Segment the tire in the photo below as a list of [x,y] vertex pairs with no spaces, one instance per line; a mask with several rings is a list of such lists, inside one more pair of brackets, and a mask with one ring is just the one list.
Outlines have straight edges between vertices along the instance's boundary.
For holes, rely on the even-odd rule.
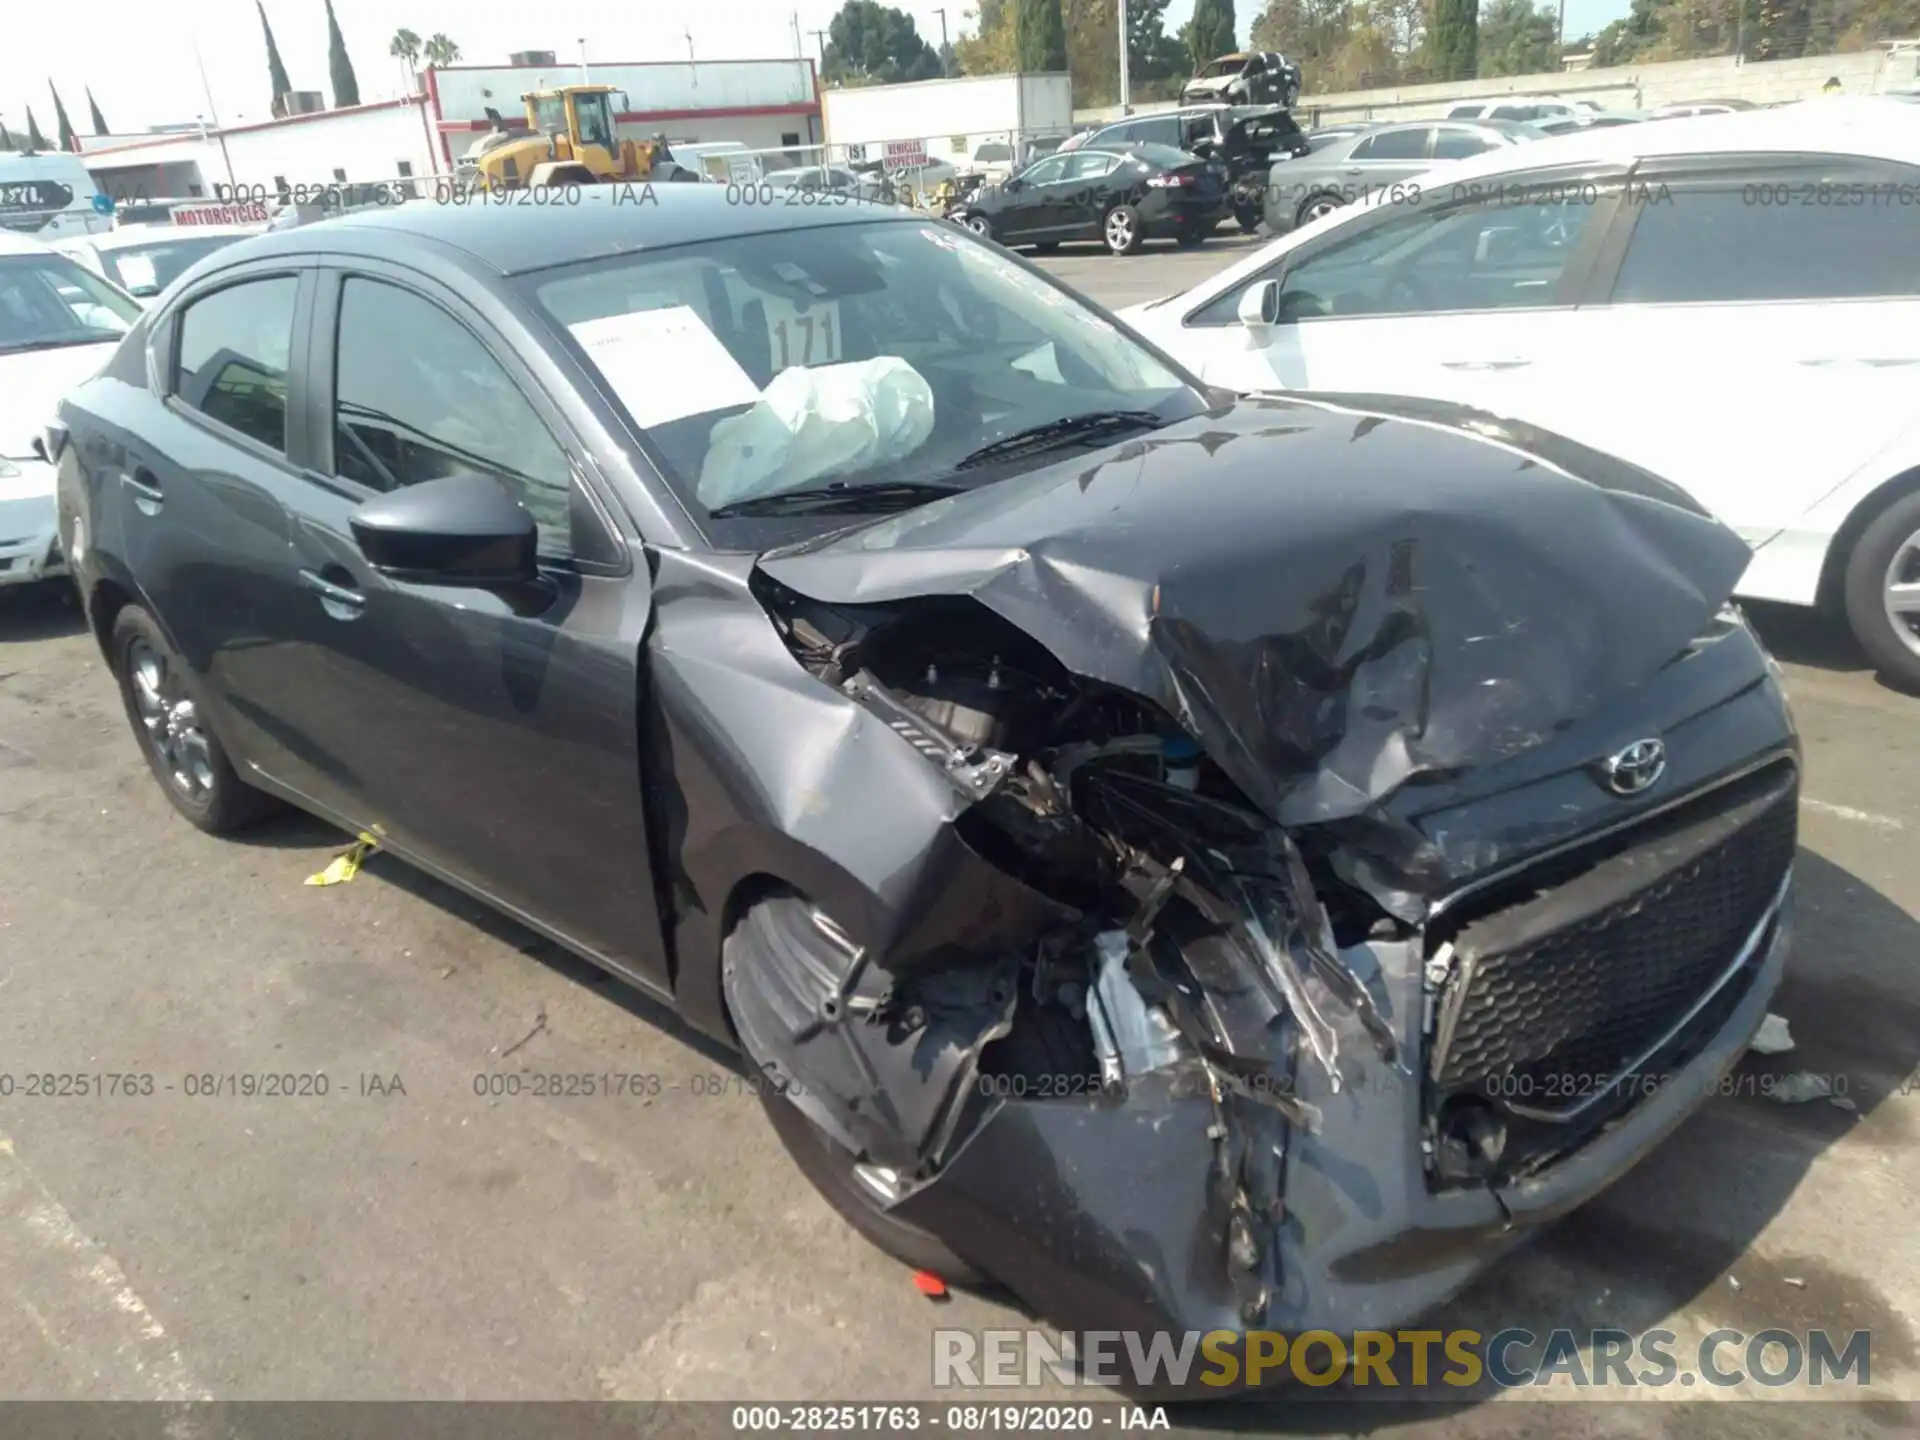
[[210,834],[231,834],[255,825],[284,809],[282,802],[241,780],[211,728],[202,719],[187,681],[187,668],[150,615],[138,606],[126,605],[115,618],[109,651],[130,725],[158,785],[176,810],[198,828]]
[[1920,694],[1920,612],[1907,612],[1898,621],[1889,609],[1889,586],[1895,582],[1920,585],[1920,492],[1911,492],[1893,501],[1871,522],[1857,540],[1847,560],[1844,581],[1845,614],[1854,635],[1882,678],[1901,689]]
[[1296,228],[1300,228],[1342,206],[1343,202],[1335,195],[1323,192],[1309,197],[1303,201],[1296,215]]
[[1137,210],[1131,205],[1121,204],[1113,207],[1103,216],[1101,228],[1102,239],[1111,253],[1118,255],[1130,255],[1138,253],[1145,243],[1144,228]]
[[[803,1174],[829,1204],[852,1227],[884,1253],[914,1269],[931,1272],[949,1284],[982,1289],[990,1282],[934,1235],[889,1213],[855,1174],[859,1158],[819,1128],[782,1093],[767,1083],[759,1087],[760,1098],[778,1138]],[[760,956],[796,943],[793,933],[810,929],[805,900],[790,891],[758,900],[741,918],[725,941],[724,965],[753,968]]]
[[977,236],[984,239],[994,239],[991,223],[987,217],[976,212],[964,212],[955,217],[957,223]]

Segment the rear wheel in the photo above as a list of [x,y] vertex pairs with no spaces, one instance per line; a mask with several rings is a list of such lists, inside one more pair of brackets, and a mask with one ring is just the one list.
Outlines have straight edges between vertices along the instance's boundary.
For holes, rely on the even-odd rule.
[[1893,501],[1861,534],[1848,558],[1843,586],[1847,619],[1863,650],[1886,680],[1910,691],[1920,692],[1920,491]]
[[1336,196],[1326,193],[1321,193],[1307,198],[1300,207],[1296,219],[1297,225],[1304,226],[1342,207],[1342,201]]
[[1129,255],[1137,253],[1144,244],[1143,228],[1138,213],[1132,206],[1121,204],[1108,211],[1102,222],[1102,237],[1109,251],[1116,255]]
[[111,653],[126,712],[152,772],[172,806],[199,829],[214,834],[230,833],[252,826],[283,808],[278,800],[242,782],[187,688],[187,670],[149,613],[130,604],[117,614],[112,632]]

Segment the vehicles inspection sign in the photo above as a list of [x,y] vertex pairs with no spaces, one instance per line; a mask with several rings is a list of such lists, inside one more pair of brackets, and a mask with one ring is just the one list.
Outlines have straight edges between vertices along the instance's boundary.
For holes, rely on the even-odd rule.
[[927,162],[926,146],[923,140],[886,141],[883,159],[883,168],[888,174],[924,167]]

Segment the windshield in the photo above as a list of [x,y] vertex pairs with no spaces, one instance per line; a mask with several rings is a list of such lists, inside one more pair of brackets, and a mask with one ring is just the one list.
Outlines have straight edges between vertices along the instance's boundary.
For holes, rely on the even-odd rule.
[[[904,486],[973,487],[1047,460],[1031,453],[978,455],[987,446],[1077,417],[1124,412],[1145,429],[1199,412],[1205,403],[1188,381],[1115,325],[994,247],[938,222],[874,220],[748,235],[572,266],[529,278],[537,305],[575,340],[644,433],[654,462],[701,521],[740,502],[828,486],[891,488],[891,499],[873,491],[874,508],[896,508]],[[1079,430],[1058,445],[1089,442]]]
[[242,238],[238,235],[218,236],[201,235],[172,238],[147,244],[100,250],[100,257],[109,277],[131,294],[142,297],[157,295],[200,259]]
[[1231,56],[1217,59],[1209,63],[1201,72],[1201,78],[1217,78],[1240,74],[1247,64],[1247,56]]
[[142,313],[136,303],[68,257],[51,253],[44,255],[16,255],[0,257],[0,354],[116,341],[130,330]]
[[609,97],[603,93],[575,95],[574,102],[579,128],[579,138],[583,144],[600,146],[611,150],[614,144]]

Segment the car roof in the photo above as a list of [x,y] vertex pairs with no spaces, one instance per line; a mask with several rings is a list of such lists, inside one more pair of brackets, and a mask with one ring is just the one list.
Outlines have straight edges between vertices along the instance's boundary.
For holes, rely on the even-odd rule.
[[501,204],[480,195],[461,204],[427,200],[370,209],[264,235],[243,243],[245,256],[325,252],[343,237],[352,236],[354,249],[377,253],[391,245],[396,252],[412,249],[419,241],[436,242],[465,252],[491,271],[511,275],[624,254],[762,233],[879,221],[929,221],[915,212],[868,206],[787,208],[737,204],[738,192],[717,183],[636,183],[564,187],[567,203]]
[[0,229],[0,254],[46,254],[53,248],[39,240],[2,229]]

